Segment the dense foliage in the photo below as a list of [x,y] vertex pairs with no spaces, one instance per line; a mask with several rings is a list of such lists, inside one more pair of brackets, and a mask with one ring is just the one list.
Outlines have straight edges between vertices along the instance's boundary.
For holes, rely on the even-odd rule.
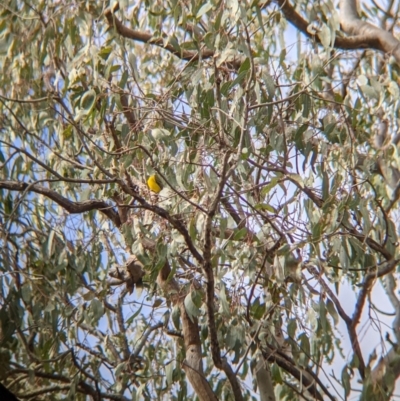
[[[11,0],[0,6],[0,216],[0,381],[22,400],[183,400],[196,396],[201,400],[278,400],[391,399],[399,372],[400,302],[396,288],[399,260],[399,233],[400,163],[398,142],[400,58],[392,32],[397,30],[396,0],[387,7],[365,4],[362,17],[380,26],[375,28],[359,20],[352,1],[342,1],[340,18],[338,5],[330,0],[258,2],[218,1],[122,1],[113,5],[103,1]],[[151,193],[145,181],[155,173],[164,185],[161,193]],[[368,343],[365,327],[377,329],[382,343]],[[385,296],[376,302],[373,296],[382,283]]]

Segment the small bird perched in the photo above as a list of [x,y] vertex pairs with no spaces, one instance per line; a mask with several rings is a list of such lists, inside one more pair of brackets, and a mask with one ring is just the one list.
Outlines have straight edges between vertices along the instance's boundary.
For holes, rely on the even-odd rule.
[[159,178],[156,174],[154,174],[149,177],[147,181],[147,184],[150,190],[156,193],[158,193],[162,190],[163,186]]

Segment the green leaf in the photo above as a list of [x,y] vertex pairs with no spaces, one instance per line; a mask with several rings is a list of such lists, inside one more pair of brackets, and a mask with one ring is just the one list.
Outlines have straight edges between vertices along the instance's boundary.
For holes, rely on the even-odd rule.
[[154,309],[157,308],[161,305],[162,305],[164,301],[162,301],[164,300],[159,298],[157,299],[153,302],[152,308]]
[[301,97],[303,105],[303,112],[302,114],[304,118],[308,118],[309,114],[310,114],[311,108],[312,105],[310,96],[307,94],[302,94]]
[[172,361],[165,366],[166,375],[167,385],[170,386],[172,385],[173,381],[173,377],[174,365]]
[[259,320],[264,316],[266,310],[266,306],[265,303],[260,303],[260,297],[257,297],[254,301],[251,306],[251,312],[254,319]]
[[27,283],[22,286],[21,291],[22,299],[25,301],[23,302],[29,303],[31,299],[31,288],[29,284]]
[[106,47],[102,47],[98,54],[105,60],[107,60],[112,51],[112,47],[110,46],[104,46]]
[[302,366],[307,367],[309,362],[311,349],[310,348],[310,342],[308,336],[304,333],[302,333],[298,338],[298,340],[301,352],[300,351],[301,358],[300,362]]
[[280,384],[284,383],[283,382],[283,379],[280,368],[279,367],[276,363],[273,363],[271,369],[271,376],[274,382]]
[[276,86],[273,78],[269,73],[265,73],[264,75],[263,73],[263,79],[265,83],[269,97],[269,100],[271,100],[274,98],[275,94]]
[[338,314],[336,310],[336,308],[333,302],[329,299],[327,299],[326,304],[327,309],[332,318],[333,318],[335,326],[337,326],[339,322],[339,319]]
[[235,241],[239,241],[245,237],[246,237],[247,233],[247,229],[245,227],[241,229],[237,231],[236,231],[233,237],[234,242]]
[[341,377],[342,381],[342,385],[345,391],[345,395],[346,397],[350,394],[351,388],[351,384],[350,382],[351,378],[348,371],[349,367],[345,366],[342,371]]
[[203,5],[199,10],[196,15],[196,19],[200,19],[202,16],[213,8],[213,5],[209,2],[208,2],[204,4]]
[[7,215],[8,215],[12,212],[13,208],[13,199],[10,192],[8,194],[5,200],[4,205],[4,210]]
[[86,92],[85,93],[82,97],[80,103],[81,108],[82,108],[86,111],[86,115],[87,114],[91,111],[95,104],[97,95],[96,94],[95,89],[94,91],[93,89]]
[[124,89],[128,80],[129,76],[128,72],[126,71],[125,70],[122,74],[122,76],[118,85],[121,89]]
[[189,293],[188,293],[184,301],[185,308],[188,315],[192,322],[199,316],[200,316],[200,309],[198,303],[199,295],[197,291],[193,291]]
[[122,362],[117,365],[115,369],[115,373],[116,377],[117,377],[124,373],[128,367],[127,363],[126,362]]
[[127,327],[133,323],[133,322],[136,318],[141,312],[143,305],[141,305],[126,321],[126,325]]
[[231,315],[231,311],[226,296],[225,286],[222,282],[221,284],[221,288],[219,292],[219,301],[220,299],[222,313],[226,315],[226,316],[230,316]]
[[276,211],[271,205],[265,204],[256,204],[255,207],[256,210],[266,210],[272,213],[276,213]]
[[331,42],[331,31],[329,27],[325,24],[322,24],[322,26],[318,34],[319,38],[321,41],[322,45],[326,48],[327,48],[330,46]]
[[172,312],[171,317],[174,325],[177,331],[181,329],[180,320],[181,319],[180,314],[180,310],[178,306],[176,305],[175,305],[172,310]]
[[241,73],[249,71],[251,67],[250,61],[251,60],[247,57],[241,65],[238,72],[240,76]]
[[103,316],[104,312],[104,308],[102,303],[96,298],[95,298],[91,301],[90,306],[90,310],[92,318],[92,323],[97,323],[98,320]]
[[293,339],[295,338],[295,334],[297,329],[297,324],[296,319],[290,319],[288,323],[287,329],[289,337]]
[[53,254],[54,249],[54,245],[55,231],[51,229],[47,240],[46,255],[46,256],[49,260]]
[[372,99],[379,100],[379,94],[376,90],[376,89],[369,85],[362,85],[360,88],[364,95],[368,98]]

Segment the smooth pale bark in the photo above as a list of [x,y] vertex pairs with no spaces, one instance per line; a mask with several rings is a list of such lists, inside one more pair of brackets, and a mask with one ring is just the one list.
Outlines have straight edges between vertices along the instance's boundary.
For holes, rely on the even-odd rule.
[[185,346],[185,360],[182,364],[188,379],[200,401],[216,401],[218,400],[204,375],[202,360],[201,343],[199,335],[199,329],[198,322],[196,318],[191,319],[187,313],[184,305],[185,293],[182,293],[180,286],[174,278],[169,278],[171,270],[167,261],[158,275],[157,280],[158,284],[173,303],[179,306],[181,316],[182,330]]
[[355,0],[340,0],[340,21],[341,27],[345,33],[354,36],[360,36],[364,38],[366,42],[369,42],[372,48],[378,48],[387,53],[391,53],[400,65],[400,43],[391,33],[360,19],[357,10],[357,5]]

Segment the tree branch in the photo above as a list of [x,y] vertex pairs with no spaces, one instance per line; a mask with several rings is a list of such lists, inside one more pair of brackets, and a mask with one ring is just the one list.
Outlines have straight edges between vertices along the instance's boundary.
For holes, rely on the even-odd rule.
[[181,288],[174,277],[170,278],[171,269],[167,260],[157,276],[157,282],[160,287],[173,303],[178,306],[180,311],[182,324],[182,330],[185,346],[185,359],[183,366],[189,381],[200,400],[201,401],[216,401],[218,400],[204,374],[202,361],[201,342],[199,334],[200,329],[197,318],[190,318],[185,308],[184,301],[186,294],[181,292]]
[[391,33],[369,23],[361,20],[358,15],[356,1],[354,0],[340,0],[340,20],[341,26],[344,32],[364,39],[369,45],[368,47],[388,53],[392,54],[395,58],[398,64],[400,64],[400,43]]
[[[345,32],[356,36],[348,37],[342,37],[336,36],[333,47],[348,50],[352,50],[370,48],[388,53],[392,53],[395,57],[397,62],[400,64],[400,48],[399,43],[392,34],[370,24],[366,22],[361,21],[355,11],[355,0],[340,0],[340,18],[342,27]],[[309,22],[304,19],[301,15],[297,13],[294,7],[290,4],[289,0],[276,0],[287,20],[306,36],[320,43],[319,37],[308,31]]]
[[372,288],[373,281],[391,272],[400,261],[399,259],[393,259],[384,263],[380,266],[372,271],[366,274],[363,281],[361,290],[358,297],[355,308],[352,318],[352,326],[355,328],[358,324],[360,320],[364,304],[368,294]]
[[114,27],[119,34],[124,37],[130,39],[144,43],[147,43],[155,45],[168,51],[183,60],[191,61],[195,61],[201,59],[205,59],[210,58],[214,56],[214,51],[210,50],[206,50],[201,52],[193,52],[182,50],[178,51],[175,47],[170,44],[165,44],[165,38],[156,38],[150,33],[133,30],[123,25],[121,21],[118,19],[110,8],[105,10],[105,16],[110,27]]
[[34,162],[41,166],[45,171],[47,171],[53,175],[58,179],[62,181],[81,184],[86,183],[92,184],[93,183],[112,183],[116,181],[116,180],[112,178],[105,180],[94,180],[74,179],[62,176],[56,171],[34,156],[26,150],[2,140],[0,140],[0,144],[1,143],[26,155],[30,159]]
[[339,301],[333,292],[325,282],[315,267],[308,265],[307,269],[314,277],[319,283],[325,292],[329,297],[335,305],[338,312],[340,316],[344,321],[346,325],[352,348],[354,353],[357,357],[359,362],[358,369],[361,377],[364,378],[365,376],[365,362],[362,354],[361,349],[355,327],[352,320],[345,312],[341,306]]
[[130,359],[131,359],[135,360],[139,355],[143,347],[144,347],[149,336],[152,332],[164,326],[165,325],[161,322],[147,328],[145,332],[143,333],[142,338],[140,342],[130,357]]
[[11,181],[0,181],[0,189],[8,189],[8,190],[21,192],[26,191],[34,192],[45,196],[58,204],[71,214],[78,214],[94,210],[98,210],[111,220],[112,220],[116,227],[120,227],[121,223],[120,218],[117,212],[107,203],[103,201],[93,200],[89,200],[81,202],[73,202],[50,189],[38,184],[28,184],[23,182]]
[[335,399],[329,392],[323,384],[313,372],[309,369],[304,369],[310,376],[303,374],[302,370],[297,367],[294,361],[293,361],[287,356],[282,354],[277,350],[271,347],[267,348],[263,347],[262,350],[263,355],[266,360],[275,362],[283,369],[291,375],[302,385],[307,388],[307,390],[316,400],[323,401],[324,399],[320,393],[317,388],[316,383],[321,387],[324,392],[331,401],[335,401]]
[[236,401],[244,401],[243,395],[237,377],[226,359],[221,358],[220,349],[215,321],[214,306],[215,286],[213,269],[211,260],[212,258],[213,236],[212,221],[218,207],[226,181],[233,170],[233,166],[228,170],[229,165],[228,161],[231,152],[226,152],[224,157],[220,181],[206,218],[204,240],[204,261],[202,265],[204,274],[207,282],[206,287],[206,301],[208,325],[210,337],[211,350],[213,361],[216,367],[224,371],[232,387],[234,395]]
[[121,188],[125,193],[130,195],[134,197],[140,204],[142,208],[153,212],[169,222],[184,238],[187,246],[195,259],[201,264],[203,263],[203,258],[202,256],[195,246],[186,227],[179,219],[175,217],[170,215],[166,210],[156,205],[149,204],[144,198],[137,193],[134,189],[129,187],[129,185],[122,180],[119,180],[118,182]]

